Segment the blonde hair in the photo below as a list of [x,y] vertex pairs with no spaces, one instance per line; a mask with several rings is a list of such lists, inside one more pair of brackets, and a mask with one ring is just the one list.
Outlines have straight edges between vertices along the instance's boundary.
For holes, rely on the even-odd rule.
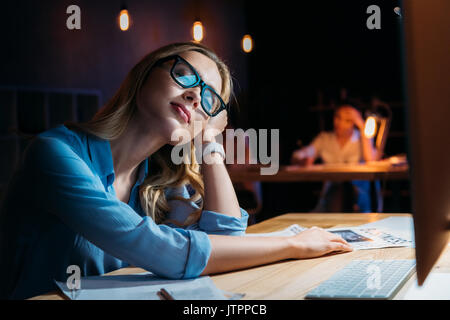
[[[189,225],[197,221],[200,217],[202,206],[201,200],[204,195],[203,179],[199,171],[199,165],[195,158],[195,149],[193,141],[191,141],[191,159],[179,165],[175,165],[170,158],[172,146],[165,145],[149,157],[149,174],[141,185],[139,191],[141,205],[146,214],[152,218],[156,223],[171,222],[180,226]],[[210,49],[203,45],[192,42],[170,44],[160,48],[144,56],[131,70],[115,94],[94,116],[90,121],[83,123],[64,123],[67,127],[81,130],[105,140],[113,140],[119,137],[125,130],[130,120],[137,110],[136,103],[138,94],[155,64],[161,59],[188,51],[197,51],[208,57],[216,63],[222,79],[222,90],[220,94],[226,104],[232,95],[232,82],[229,70],[223,61]],[[165,219],[170,209],[168,200],[194,201],[199,204],[199,209],[191,213],[183,223]],[[188,199],[177,196],[167,199],[164,191],[168,188],[176,188],[188,184],[190,184],[196,192]]]

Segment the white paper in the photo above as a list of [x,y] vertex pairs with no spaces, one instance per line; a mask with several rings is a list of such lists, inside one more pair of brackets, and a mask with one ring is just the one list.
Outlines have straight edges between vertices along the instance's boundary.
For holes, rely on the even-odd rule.
[[279,231],[272,232],[268,233],[246,233],[245,236],[260,236],[267,237],[274,236],[272,237],[279,236],[292,236],[297,234],[304,230],[308,229],[303,227],[302,227],[297,224],[293,224],[293,225]]
[[358,228],[375,228],[383,230],[387,230],[394,234],[401,236],[407,240],[414,241],[414,229],[413,218],[409,216],[402,217],[400,216],[393,216],[380,220],[370,223],[358,226]]
[[[352,246],[354,250],[363,250],[384,248],[393,247],[414,247],[413,224],[411,217],[390,217],[371,223],[358,226],[343,228],[331,228],[326,230],[342,236]],[[282,230],[268,233],[256,233],[246,234],[246,236],[292,236],[307,229],[297,224],[294,224]]]
[[362,250],[395,247],[413,247],[413,242],[402,236],[394,233],[386,229],[353,227],[351,228],[341,228],[337,229],[335,228],[326,230],[335,233],[341,236],[352,246],[354,250]]
[[77,290],[70,290],[64,282],[55,281],[58,286],[67,297],[73,300],[161,300],[157,293],[162,288],[166,289],[176,300],[222,300],[227,299],[224,295],[221,290],[216,287],[210,277],[206,276],[191,279],[173,280],[163,279],[158,277],[151,273],[146,273],[125,275],[109,276],[94,276],[81,278],[81,288]]
[[408,300],[450,300],[450,273],[435,273],[431,272],[428,276],[423,286],[419,287],[416,280],[414,285],[409,288],[403,299]]

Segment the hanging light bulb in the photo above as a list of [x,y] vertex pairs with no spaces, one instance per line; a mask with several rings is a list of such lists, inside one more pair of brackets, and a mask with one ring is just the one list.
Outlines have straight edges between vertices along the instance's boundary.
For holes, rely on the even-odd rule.
[[129,14],[127,9],[123,9],[120,11],[119,18],[119,26],[122,31],[125,31],[129,29],[130,23],[130,19]]
[[204,38],[204,29],[202,23],[202,22],[197,20],[197,21],[194,22],[192,29],[192,33],[194,41],[199,42]]
[[248,53],[252,51],[253,47],[253,41],[251,36],[247,34],[248,35],[244,35],[244,37],[242,39],[242,48],[245,53]]

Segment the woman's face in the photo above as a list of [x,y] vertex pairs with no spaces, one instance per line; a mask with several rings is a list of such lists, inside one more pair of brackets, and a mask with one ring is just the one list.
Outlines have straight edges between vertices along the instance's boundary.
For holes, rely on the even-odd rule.
[[[142,87],[137,102],[138,111],[137,116],[138,121],[145,121],[145,125],[152,126],[156,126],[161,133],[168,140],[170,144],[175,144],[179,141],[170,141],[173,133],[177,130],[182,129],[183,137],[185,139],[185,134],[189,133],[191,139],[201,132],[209,118],[201,106],[201,90],[200,86],[189,88],[183,88],[174,81],[170,74],[170,70],[175,60],[171,60],[164,63],[159,67],[153,68],[146,81]],[[220,93],[222,88],[222,81],[220,73],[215,62],[201,53],[193,51],[188,51],[178,55],[186,60],[196,69],[202,80],[216,91]]]

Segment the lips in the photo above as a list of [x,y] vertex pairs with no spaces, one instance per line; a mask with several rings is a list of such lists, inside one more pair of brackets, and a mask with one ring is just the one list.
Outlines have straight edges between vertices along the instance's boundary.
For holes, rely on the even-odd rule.
[[176,111],[183,119],[186,123],[189,123],[191,118],[191,115],[187,108],[184,105],[173,102],[171,102],[171,105]]

